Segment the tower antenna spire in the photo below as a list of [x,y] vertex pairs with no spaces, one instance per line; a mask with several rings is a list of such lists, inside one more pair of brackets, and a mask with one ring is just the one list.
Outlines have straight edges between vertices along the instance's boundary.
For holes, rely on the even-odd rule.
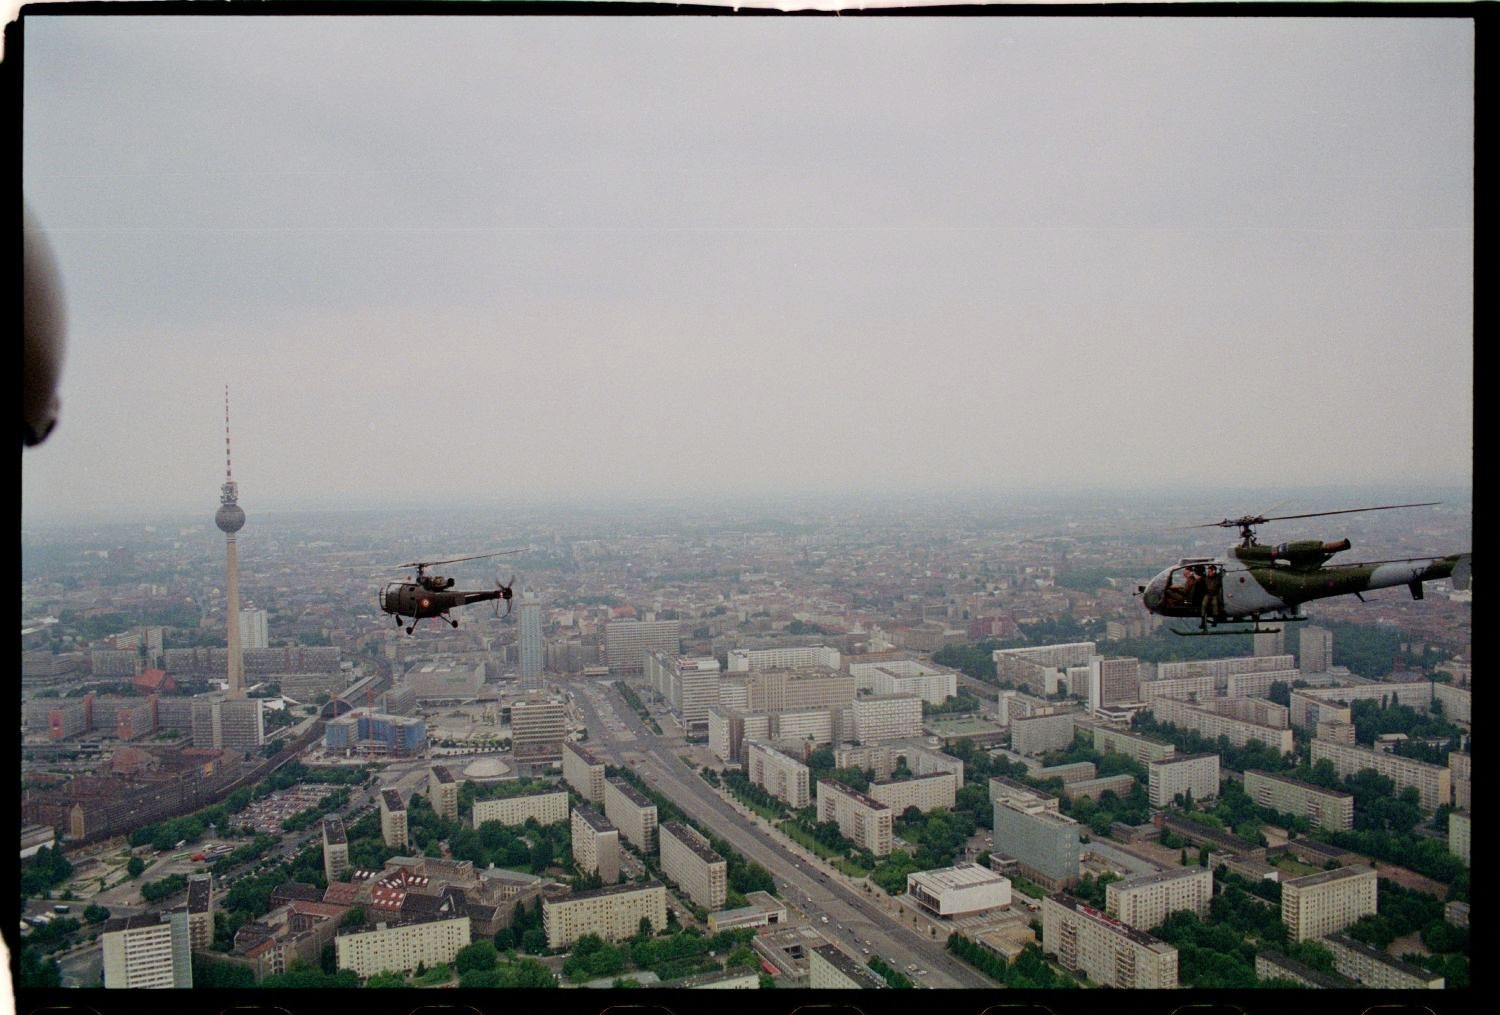
[[230,450],[229,404],[229,388],[226,383],[225,390],[225,419],[226,441],[226,479],[232,482],[232,468]]

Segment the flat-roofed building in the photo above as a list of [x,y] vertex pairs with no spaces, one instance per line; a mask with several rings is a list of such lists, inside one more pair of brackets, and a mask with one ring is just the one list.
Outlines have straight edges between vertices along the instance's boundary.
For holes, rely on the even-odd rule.
[[690,827],[679,822],[669,822],[660,825],[660,852],[662,873],[677,885],[694,902],[710,910],[722,909],[727,895],[727,861],[713,850],[706,838]]
[[1258,806],[1286,814],[1305,817],[1319,827],[1337,831],[1346,831],[1353,828],[1354,798],[1351,793],[1326,788],[1273,773],[1248,769],[1243,776],[1243,789]]
[[689,658],[672,653],[656,650],[646,652],[643,658],[645,675],[650,683],[680,717],[684,728],[690,734],[707,733],[708,709],[717,706],[719,698],[720,665],[715,657]]
[[857,689],[870,691],[876,694],[914,694],[930,704],[940,704],[957,694],[957,671],[908,659],[882,662],[850,663],[849,674],[855,678]]
[[619,876],[619,832],[604,815],[585,803],[578,803],[573,810],[571,828],[572,852],[576,868],[584,874],[597,874],[606,885],[614,882]]
[[1005,777],[990,777],[988,784],[989,799],[992,807],[1001,803],[1008,803],[1023,807],[1032,807],[1049,810],[1054,813],[1059,813],[1059,799],[1047,793],[1015,780]]
[[1013,720],[1010,725],[1012,750],[1024,756],[1034,756],[1069,747],[1073,742],[1075,735],[1075,720],[1078,714],[1072,711]]
[[761,891],[753,891],[745,894],[748,906],[709,913],[708,928],[711,935],[730,929],[778,926],[787,922],[787,911],[785,905],[769,893]]
[[1321,989],[1346,989],[1358,986],[1353,981],[1335,973],[1326,973],[1292,959],[1277,951],[1268,949],[1261,949],[1256,951],[1255,970],[1257,980],[1288,980],[1305,987]]
[[806,949],[809,974],[808,985],[810,989],[882,989],[888,986],[884,980],[867,967],[833,944],[825,942]]
[[1301,628],[1299,643],[1300,652],[1299,656],[1300,670],[1309,673],[1325,673],[1331,670],[1333,665],[1332,640],[1332,632],[1325,628],[1309,625]]
[[1215,798],[1219,795],[1220,771],[1220,757],[1216,752],[1176,756],[1147,764],[1149,801],[1152,807],[1163,808],[1171,804],[1179,794],[1185,798],[1190,794],[1194,802]]
[[1305,688],[1291,690],[1289,700],[1289,718],[1293,726],[1306,730],[1316,730],[1321,723],[1328,722],[1352,723],[1352,711],[1349,705],[1341,702],[1330,700],[1307,693]]
[[1089,663],[1089,676],[1086,696],[1089,709],[1093,713],[1101,709],[1140,701],[1141,664],[1138,659],[1131,657],[1108,658],[1101,656],[1091,656]]
[[568,741],[563,744],[562,770],[564,781],[590,803],[602,805],[604,801],[605,763],[594,755],[588,748],[576,742]]
[[852,718],[852,739],[861,743],[875,743],[918,736],[921,732],[922,699],[915,695],[898,695],[873,695],[856,698],[850,707]]
[[519,761],[532,762],[556,760],[562,758],[563,745],[567,736],[565,707],[562,703],[542,699],[538,696],[514,701],[510,707],[510,724],[513,756]]
[[1095,642],[1090,641],[1028,648],[995,650],[992,654],[996,667],[996,675],[1000,683],[1012,682],[1028,688],[1034,692],[1045,695],[1057,693],[1059,681],[1065,681],[1068,668],[1088,667],[1091,658],[1096,654]]
[[771,716],[770,738],[787,742],[827,745],[834,743],[836,723],[835,710],[826,707],[782,711]]
[[1468,811],[1454,810],[1449,813],[1448,830],[1448,851],[1459,859],[1466,865],[1471,865],[1470,857],[1471,817]]
[[743,762],[744,718],[743,711],[720,703],[708,709],[706,715],[708,734],[709,751],[722,762],[731,763]]
[[[745,676],[745,711],[777,713],[802,709],[825,708],[842,711],[855,700],[856,679],[850,675],[821,667],[806,667],[795,669],[773,669],[752,671]],[[840,739],[848,739],[841,730]]]
[[424,662],[413,666],[405,674],[403,680],[404,686],[410,689],[418,700],[469,700],[477,697],[483,685],[485,668],[483,663],[435,662]]
[[568,793],[561,790],[555,792],[549,792],[486,800],[476,800],[473,805],[473,822],[475,829],[487,822],[494,821],[507,826],[522,826],[531,818],[535,818],[543,826],[569,821]]
[[429,771],[428,785],[429,801],[433,810],[439,816],[455,822],[459,819],[458,801],[459,783],[450,768],[445,765],[434,765]]
[[1398,788],[1415,787],[1420,795],[1422,808],[1430,812],[1451,801],[1450,770],[1446,767],[1356,746],[1350,746],[1312,739],[1310,752],[1312,765],[1325,758],[1330,761],[1341,779],[1368,768],[1393,780]]
[[406,806],[399,792],[391,787],[380,790],[380,815],[382,839],[386,846],[396,849],[405,849],[408,845],[408,818]]
[[193,699],[193,746],[244,752],[258,750],[264,743],[263,701],[255,698],[236,699],[207,696]]
[[820,780],[818,784],[817,805],[818,822],[833,821],[837,823],[841,834],[855,843],[857,847],[868,850],[876,856],[889,855],[892,847],[892,808],[835,780]]
[[815,666],[838,671],[842,664],[842,656],[838,649],[825,646],[795,646],[766,649],[730,649],[727,654],[727,672],[762,671],[776,669],[801,669]]
[[894,769],[896,750],[894,744],[888,743],[860,745],[845,744],[834,747],[834,768],[853,768],[862,771],[873,771],[875,780],[888,779]]
[[952,867],[907,874],[907,892],[921,908],[941,917],[958,917],[1007,906],[1011,903],[1011,885],[1009,880],[996,872],[972,863],[959,863]]
[[1132,791],[1136,783],[1135,777],[1127,772],[1118,775],[1101,777],[1069,783],[1064,786],[1062,793],[1063,797],[1072,800],[1086,797],[1097,802],[1101,799],[1104,793],[1111,792],[1122,799]]
[[1283,754],[1293,751],[1293,736],[1284,707],[1255,699],[1211,699],[1196,705],[1163,696],[1152,701],[1152,711],[1156,719],[1197,733],[1211,740],[1222,736],[1227,737],[1233,746],[1242,747],[1251,742],[1261,742]]
[[169,988],[189,989],[193,986],[191,960],[191,934],[187,912],[165,916],[156,911],[139,915],[107,919],[100,937],[102,949],[104,987],[108,989],[146,989]]
[[1425,679],[1416,681],[1364,683],[1350,686],[1308,687],[1298,689],[1299,693],[1326,701],[1348,704],[1361,700],[1388,700],[1393,703],[1404,705],[1425,713],[1429,710],[1434,696],[1433,683]]
[[654,621],[620,620],[605,624],[605,659],[611,673],[643,672],[646,654],[651,651],[659,651],[673,655],[681,651],[680,622],[676,620]]
[[1092,736],[1095,749],[1102,753],[1119,753],[1131,758],[1138,763],[1143,765],[1177,755],[1175,745],[1160,737],[1099,725],[1092,727]]
[[1452,722],[1466,724],[1472,724],[1472,693],[1470,689],[1458,687],[1445,682],[1434,682],[1432,686],[1434,701],[1441,704],[1443,717]]
[[1448,756],[1448,764],[1454,807],[1463,810],[1470,810],[1472,801],[1471,755],[1466,752],[1450,752]]
[[1059,893],[1044,897],[1041,902],[1042,936],[1046,950],[1056,954],[1059,962],[1065,969],[1081,973],[1098,984],[1123,989],[1174,989],[1178,987],[1178,953],[1175,947],[1116,920],[1071,896]]
[[1214,891],[1212,871],[1208,868],[1192,866],[1145,873],[1111,882],[1106,887],[1106,913],[1135,929],[1148,930],[1159,926],[1169,913],[1188,909],[1206,921]]
[[471,943],[471,920],[469,916],[444,914],[442,918],[410,922],[379,922],[367,929],[363,927],[342,929],[334,939],[337,968],[351,970],[363,979],[385,971],[411,974],[419,965],[434,966],[453,962],[459,950]]
[[1065,784],[1084,781],[1096,778],[1097,774],[1096,766],[1091,762],[1077,762],[1045,767],[1040,767],[1030,771],[1029,776],[1044,782],[1054,778],[1062,780]]
[[768,744],[758,740],[746,740],[747,775],[751,783],[765,788],[768,793],[787,802],[794,810],[803,808],[811,804],[810,769],[800,761]]
[[909,807],[915,806],[924,813],[934,809],[954,809],[958,784],[952,773],[944,772],[925,776],[916,776],[903,780],[871,783],[867,794],[874,799],[887,805],[895,815],[900,815]]
[[192,951],[206,951],[210,949],[214,934],[214,897],[211,873],[188,875],[188,894],[186,906],[190,946]]
[[1054,799],[1050,808],[1045,803],[1017,800],[1013,802],[997,802],[994,807],[993,836],[995,853],[1015,860],[1021,874],[1049,890],[1057,890],[1077,883],[1080,869],[1080,825],[1076,820],[1056,812]]
[[1355,865],[1282,881],[1282,921],[1287,927],[1289,939],[1295,941],[1309,940],[1340,931],[1377,910],[1378,884],[1376,871],[1369,866]]
[[559,899],[549,899],[543,896],[542,907],[543,924],[549,949],[564,949],[586,934],[594,934],[607,941],[620,941],[633,937],[639,930],[642,917],[648,920],[655,933],[666,927],[666,888],[659,882],[607,886],[599,890],[576,893]]
[[605,815],[615,826],[625,840],[644,853],[652,853],[657,847],[658,808],[654,802],[624,779],[611,778],[606,780],[604,792]]
[[1413,964],[1406,962],[1342,933],[1335,933],[1322,938],[1320,942],[1333,954],[1335,968],[1339,974],[1353,981],[1357,986],[1369,989],[1445,989],[1445,978]]
[[341,819],[335,816],[323,818],[322,825],[322,838],[324,857],[325,878],[329,883],[341,880],[350,869],[349,850],[346,831]]

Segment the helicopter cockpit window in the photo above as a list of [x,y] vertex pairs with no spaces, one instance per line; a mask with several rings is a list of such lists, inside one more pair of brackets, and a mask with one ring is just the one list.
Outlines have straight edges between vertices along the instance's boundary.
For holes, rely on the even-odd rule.
[[1166,591],[1166,598],[1179,604],[1193,604],[1199,592],[1204,575],[1202,565],[1195,565],[1172,569]]

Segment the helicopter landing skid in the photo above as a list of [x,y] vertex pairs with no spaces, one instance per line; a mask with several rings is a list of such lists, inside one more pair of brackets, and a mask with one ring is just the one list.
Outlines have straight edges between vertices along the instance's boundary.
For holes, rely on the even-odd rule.
[[1263,623],[1282,624],[1305,621],[1311,619],[1306,616],[1289,616],[1291,617],[1257,618],[1250,622],[1254,626],[1222,630],[1217,629],[1220,622],[1211,622],[1213,627],[1186,631],[1168,628],[1174,635],[1195,637],[1200,636],[1219,636],[1253,634],[1280,633],[1284,628],[1278,627],[1263,627]]

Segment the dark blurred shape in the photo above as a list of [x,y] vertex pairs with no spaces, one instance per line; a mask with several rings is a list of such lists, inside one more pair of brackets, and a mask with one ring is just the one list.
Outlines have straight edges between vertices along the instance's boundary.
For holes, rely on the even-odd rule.
[[44,233],[27,208],[23,210],[23,343],[22,440],[24,446],[34,446],[44,441],[57,423],[60,407],[57,393],[65,350],[65,315],[60,276]]

